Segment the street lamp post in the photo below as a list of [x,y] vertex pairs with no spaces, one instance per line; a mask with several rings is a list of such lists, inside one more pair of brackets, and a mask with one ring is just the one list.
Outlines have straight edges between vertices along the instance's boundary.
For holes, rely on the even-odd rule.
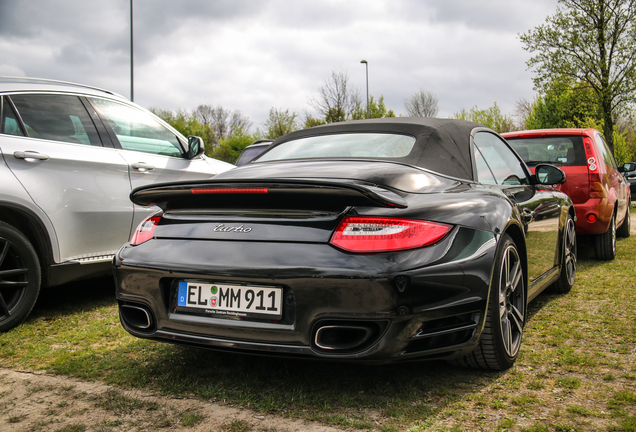
[[134,70],[133,39],[133,0],[130,0],[130,87],[131,101],[135,102],[134,101]]
[[368,73],[368,62],[365,60],[361,60],[360,64],[361,63],[365,64],[366,74],[366,86],[367,106],[367,117],[365,118],[369,119],[369,92]]

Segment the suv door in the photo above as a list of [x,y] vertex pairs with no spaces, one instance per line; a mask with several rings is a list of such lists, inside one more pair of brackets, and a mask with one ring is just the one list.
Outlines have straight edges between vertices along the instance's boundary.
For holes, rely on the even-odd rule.
[[132,223],[132,204],[129,200],[130,184],[127,163],[115,148],[104,148],[93,119],[78,96],[55,94],[13,94],[3,98],[3,116],[14,120],[5,122],[1,149],[6,163],[11,171],[24,187],[36,204],[47,214],[53,225],[58,239],[58,250],[53,250],[56,262],[73,260],[84,261],[93,261],[97,258],[110,259],[119,247],[128,240]]
[[[149,184],[178,181],[199,180],[210,178],[217,174],[217,170],[211,165],[216,162],[223,171],[233,166],[209,160],[201,156],[190,159],[186,157],[187,143],[183,142],[176,133],[147,112],[131,106],[116,101],[92,97],[89,100],[99,112],[108,130],[110,137],[118,151],[130,167],[130,180],[132,189]],[[142,207],[135,205],[133,228],[150,214],[155,211],[157,207]]]

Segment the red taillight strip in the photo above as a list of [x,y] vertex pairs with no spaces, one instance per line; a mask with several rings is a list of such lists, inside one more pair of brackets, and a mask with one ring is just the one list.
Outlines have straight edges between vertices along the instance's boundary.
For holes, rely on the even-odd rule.
[[200,189],[191,189],[191,194],[264,194],[268,193],[269,189],[267,188],[202,188]]
[[162,216],[159,215],[155,215],[147,218],[139,224],[132,237],[129,243],[134,246],[141,244],[149,240],[153,237],[156,226],[159,222]]
[[443,239],[452,229],[451,225],[426,221],[396,218],[347,216],[341,222],[333,234],[330,243],[339,248],[351,252],[362,253],[385,252],[398,251],[423,247],[431,245]]

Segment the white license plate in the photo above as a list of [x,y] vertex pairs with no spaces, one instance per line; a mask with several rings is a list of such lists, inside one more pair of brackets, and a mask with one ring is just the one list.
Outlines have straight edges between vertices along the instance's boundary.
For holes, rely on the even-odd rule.
[[208,314],[241,316],[256,315],[266,315],[273,318],[282,317],[282,289],[275,287],[264,287],[244,286],[225,284],[215,284],[187,281],[183,281],[178,284],[177,306],[189,308],[205,309]]

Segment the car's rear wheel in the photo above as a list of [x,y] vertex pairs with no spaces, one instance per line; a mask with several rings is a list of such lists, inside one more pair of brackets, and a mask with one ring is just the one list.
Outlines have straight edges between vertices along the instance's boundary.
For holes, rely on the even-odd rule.
[[622,224],[617,230],[617,235],[622,238],[626,238],[630,237],[631,223],[631,203],[632,202],[628,201],[627,206],[625,217],[625,218]]
[[503,234],[495,263],[489,298],[485,325],[477,348],[457,363],[483,369],[498,370],[503,370],[512,366],[517,358],[521,344],[525,322],[527,299],[527,293],[523,267],[516,244],[509,235]]
[[31,244],[23,234],[12,226],[0,221],[0,331],[4,332],[14,327],[24,320],[31,311],[37,299],[40,288],[40,267],[37,255]]
[[575,223],[571,215],[568,215],[566,222],[564,233],[563,251],[561,272],[558,280],[550,287],[551,291],[559,293],[566,293],[570,291],[574,284],[576,275],[577,253],[576,228]]
[[616,229],[616,218],[613,214],[607,232],[596,235],[594,239],[595,247],[595,253],[596,259],[608,261],[614,259],[616,255],[616,238],[617,234]]

